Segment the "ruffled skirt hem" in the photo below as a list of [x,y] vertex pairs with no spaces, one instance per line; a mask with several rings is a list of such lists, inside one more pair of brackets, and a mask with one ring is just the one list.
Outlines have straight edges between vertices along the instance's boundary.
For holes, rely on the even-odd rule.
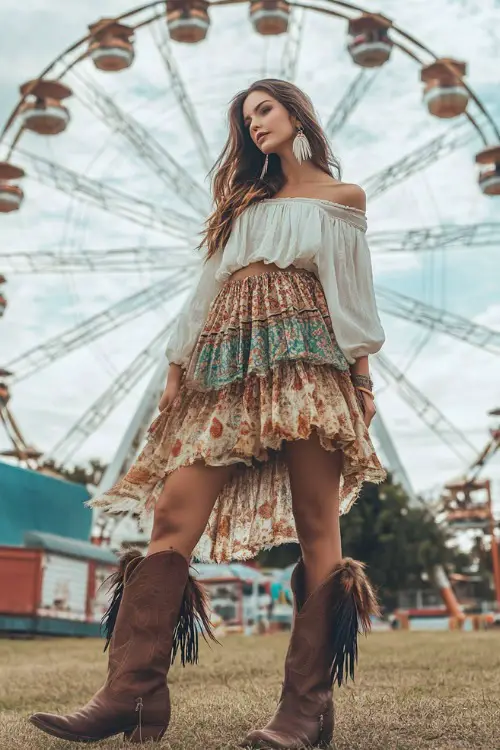
[[218,498],[207,527],[194,552],[197,560],[222,562],[252,558],[262,549],[281,543],[298,541],[292,511],[292,498],[288,472],[282,449],[285,441],[307,440],[315,430],[323,448],[331,452],[342,450],[343,456],[339,511],[341,515],[348,512],[358,497],[363,482],[380,483],[385,476],[367,433],[349,376],[329,366],[318,366],[303,362],[290,362],[281,364],[261,377],[256,375],[217,391],[206,393],[190,390],[183,384],[172,407],[159,414],[150,427],[147,443],[136,462],[114,487],[88,503],[112,513],[131,511],[138,515],[142,525],[147,526],[167,476],[177,469],[201,461],[210,466],[236,465],[233,477],[224,487]]
[[[225,297],[219,296],[212,307],[175,401],[155,419],[148,430],[147,441],[136,462],[112,488],[87,503],[111,513],[134,512],[146,529],[169,473],[200,461],[211,466],[235,465],[231,477],[218,496],[206,528],[193,553],[199,561],[223,562],[253,558],[260,550],[298,540],[293,516],[290,480],[283,449],[285,441],[307,440],[315,431],[323,448],[330,452],[343,451],[339,514],[348,513],[365,481],[380,483],[386,475],[375,453],[347,370],[342,367],[321,286],[313,274],[281,272],[245,278],[246,284],[228,284]],[[288,340],[290,358],[282,360],[280,346],[270,346],[275,339],[261,333],[271,317],[275,321],[292,316],[295,322],[287,328],[297,330],[305,320],[323,333],[312,345],[302,334]],[[266,364],[263,372],[245,369],[250,361]],[[241,335],[245,329],[253,342],[250,351]],[[191,379],[197,372],[200,388],[192,387]],[[219,353],[214,360],[207,355],[212,350]],[[230,343],[233,333],[238,343]]]

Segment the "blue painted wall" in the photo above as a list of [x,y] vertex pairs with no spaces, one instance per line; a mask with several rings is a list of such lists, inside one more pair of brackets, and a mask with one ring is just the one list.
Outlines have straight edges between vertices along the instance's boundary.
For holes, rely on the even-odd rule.
[[40,531],[81,540],[89,540],[91,531],[92,510],[83,506],[90,495],[84,486],[79,485],[0,462],[0,545],[23,546],[24,532],[33,531]]

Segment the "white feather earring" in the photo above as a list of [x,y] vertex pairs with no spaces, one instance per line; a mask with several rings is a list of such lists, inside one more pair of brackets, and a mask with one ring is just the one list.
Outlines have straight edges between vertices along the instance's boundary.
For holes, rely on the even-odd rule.
[[306,160],[311,158],[312,154],[311,146],[308,139],[303,130],[301,126],[300,128],[299,126],[297,134],[293,142],[292,147],[293,153],[299,163],[299,164]]

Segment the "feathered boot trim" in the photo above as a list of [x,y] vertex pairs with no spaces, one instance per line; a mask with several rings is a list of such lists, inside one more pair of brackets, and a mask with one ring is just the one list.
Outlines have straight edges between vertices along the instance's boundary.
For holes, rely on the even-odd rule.
[[107,593],[111,593],[111,599],[108,607],[101,620],[101,631],[105,638],[104,653],[110,644],[123,594],[126,576],[131,574],[136,565],[142,561],[143,558],[142,551],[135,549],[124,551],[119,558],[118,569],[104,580],[101,586],[108,585]]
[[240,747],[287,749],[292,750],[312,746],[325,746],[331,742],[334,728],[333,682],[340,684],[350,676],[354,679],[354,668],[358,654],[358,632],[367,633],[370,629],[372,616],[379,613],[376,597],[364,571],[364,564],[345,557],[321,584],[306,598],[305,567],[301,559],[293,571],[291,585],[294,597],[294,617],[290,642],[285,662],[285,674],[279,703],[274,715],[264,728],[250,731]]
[[199,631],[207,642],[207,638],[219,644],[215,637],[211,626],[206,595],[200,584],[190,574],[185,589],[178,620],[174,631],[171,661],[172,665],[179,652],[182,665],[198,663],[199,651]]
[[[200,584],[189,573],[178,618],[174,631],[171,658],[172,665],[179,652],[182,665],[198,663],[199,655],[199,632],[206,641],[211,640],[218,643],[213,633],[208,612],[208,604],[206,595]],[[127,551],[120,556],[118,570],[109,576],[103,584],[108,583],[108,593],[112,592],[110,604],[101,621],[101,626],[106,639],[104,650],[105,652],[111,641],[124,591],[126,581],[138,565],[145,559],[140,550],[135,549]]]
[[365,564],[350,558],[344,558],[333,571],[329,579],[333,611],[331,641],[333,658],[331,670],[331,684],[336,682],[339,686],[350,677],[354,681],[355,668],[358,660],[358,634],[367,635],[371,629],[371,617],[380,616],[380,610],[375,592],[365,573]]
[[173,659],[172,654],[179,651],[183,664],[196,662],[198,658],[198,634],[202,626],[214,641],[211,631],[205,597],[201,588],[189,575],[189,564],[185,557],[175,550],[162,551],[145,557],[136,550],[123,554],[117,571],[111,578],[112,600],[103,621],[109,648],[109,662],[106,682],[82,709],[67,715],[39,713],[33,715],[29,720],[41,730],[53,736],[72,741],[97,741],[123,732],[125,739],[135,743],[149,740],[160,741],[168,727],[170,719],[170,698],[167,677]]

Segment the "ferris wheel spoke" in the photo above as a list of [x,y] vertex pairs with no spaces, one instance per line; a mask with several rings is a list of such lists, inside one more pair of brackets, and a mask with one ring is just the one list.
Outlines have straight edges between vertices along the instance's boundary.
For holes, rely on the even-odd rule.
[[434,163],[441,158],[469,143],[476,138],[476,133],[470,126],[466,120],[460,120],[444,133],[438,136],[361,182],[369,198],[373,199],[407,178]]
[[305,20],[305,12],[303,8],[293,7],[292,6],[289,19],[289,25],[287,33],[280,66],[279,78],[292,82],[295,80],[297,71],[298,62],[303,35],[304,24]]
[[378,409],[370,427],[379,443],[387,464],[387,466],[404,488],[413,506],[418,505],[418,499],[404,464],[400,456],[394,440],[379,410]]
[[204,218],[210,210],[211,200],[209,192],[200,185],[185,168],[178,163],[165,147],[153,138],[150,132],[131,115],[125,112],[100,88],[93,82],[84,81],[83,86],[84,94],[79,93],[79,97],[97,117],[115,132],[120,133],[128,142],[136,153],[175,195],[180,197],[200,215]]
[[473,322],[466,318],[429,305],[386,288],[377,286],[376,292],[378,304],[381,310],[396,317],[404,319],[426,328],[440,332],[495,354],[500,354],[500,332],[482,325]]
[[0,455],[14,457],[24,460],[36,458],[41,454],[35,448],[27,443],[11,411],[6,404],[0,407],[0,421],[3,425],[6,434],[12,445],[12,450],[2,451]]
[[118,302],[101,312],[16,357],[6,368],[14,372],[16,382],[38,373],[44,368],[82,346],[123,325],[131,319],[152,309],[159,303],[176,296],[190,287],[192,274],[187,270],[172,275]]
[[166,231],[175,236],[187,240],[199,231],[199,223],[190,216],[181,214],[165,206],[158,206],[118,190],[98,181],[94,180],[20,148],[18,152],[30,168],[30,176],[39,182],[72,196],[76,195],[109,213],[129,220],[142,226],[161,231]]
[[347,89],[329,118],[326,125],[325,130],[327,136],[331,139],[338,134],[347,121],[350,116],[368,90],[375,79],[379,69],[370,70],[362,69]]
[[469,467],[469,478],[473,481],[478,478],[479,475],[484,467],[496,453],[500,451],[500,430],[491,430],[492,437],[491,438],[479,453]]
[[20,440],[15,430],[12,425],[10,412],[8,411],[7,407],[0,407],[0,421],[2,424],[6,435],[12,445],[12,449],[6,451],[2,451],[0,455],[10,455],[13,453],[20,456],[27,446],[24,441]]
[[176,268],[198,267],[188,247],[170,247],[166,246],[144,247],[135,247],[106,250],[81,250],[69,253],[61,252],[60,248],[54,251],[36,251],[32,252],[18,251],[0,254],[0,266],[3,271],[19,275],[68,273],[68,271],[78,273],[125,273],[141,271],[166,271]]
[[400,395],[416,414],[460,459],[464,460],[463,454],[456,446],[457,440],[463,449],[466,445],[475,455],[477,451],[475,447],[461,431],[422,393],[409,381],[406,377],[386,356],[379,352],[373,358],[375,366],[385,381],[396,386]]
[[[91,434],[97,431],[117,405],[124,399],[151,367],[156,364],[161,353],[162,345],[173,322],[171,320],[114,380],[49,452],[49,455],[53,457],[57,456],[62,462],[69,460]],[[64,455],[60,454],[64,448]]]
[[394,252],[417,252],[431,250],[439,250],[445,247],[463,248],[481,246],[500,246],[500,223],[490,222],[477,224],[459,225],[441,225],[420,228],[403,231],[386,231],[374,232],[370,234],[370,248],[377,253]]
[[172,48],[165,25],[161,23],[150,26],[153,39],[169,76],[172,86],[172,90],[178,101],[187,123],[190,128],[200,156],[202,164],[208,172],[211,168],[214,160],[211,155],[210,150],[194,106],[180,73],[178,66],[174,57]]

